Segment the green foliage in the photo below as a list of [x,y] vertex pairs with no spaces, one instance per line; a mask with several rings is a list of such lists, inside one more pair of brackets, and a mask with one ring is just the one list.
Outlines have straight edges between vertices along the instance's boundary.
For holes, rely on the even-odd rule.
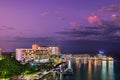
[[[26,75],[26,73],[29,74],[36,72],[38,70],[42,70],[40,71],[44,70],[48,70],[53,67],[53,63],[52,65],[53,62],[44,64],[37,66],[39,65],[35,66],[33,65],[32,67],[32,65],[28,63],[24,64],[20,64],[20,62],[16,61],[15,58],[11,57],[13,58],[5,58],[1,60],[0,61],[0,78],[9,78],[14,76],[19,75],[24,72],[25,72]],[[56,54],[55,56],[54,54],[51,58],[51,60],[53,60],[57,58]]]
[[12,53],[11,56],[13,58],[15,58],[15,53]]
[[49,57],[55,59],[59,56],[56,55],[52,55]]
[[50,61],[54,63],[54,61],[59,57],[56,55],[51,55],[49,59],[50,59]]
[[6,78],[13,77],[11,76],[17,75],[24,71],[23,68],[23,66],[13,58],[6,58],[1,60],[0,61],[0,78]]
[[2,56],[0,52],[0,60],[2,60]]
[[60,60],[58,55],[51,55],[50,58],[51,63],[52,61],[52,65],[55,65],[59,63],[59,59]]
[[51,63],[45,63],[47,64],[42,64],[38,66],[38,69],[41,71],[49,70],[53,68],[53,64]]
[[28,63],[24,65],[25,73],[30,73],[35,72],[35,71],[37,67],[38,66],[33,66]]

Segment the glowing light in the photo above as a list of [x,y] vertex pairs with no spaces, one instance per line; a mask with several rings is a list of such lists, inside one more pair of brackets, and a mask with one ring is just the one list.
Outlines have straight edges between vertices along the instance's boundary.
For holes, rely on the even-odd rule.
[[103,50],[99,50],[100,55],[101,54],[104,54],[106,52]]
[[71,68],[71,61],[69,59],[68,68]]

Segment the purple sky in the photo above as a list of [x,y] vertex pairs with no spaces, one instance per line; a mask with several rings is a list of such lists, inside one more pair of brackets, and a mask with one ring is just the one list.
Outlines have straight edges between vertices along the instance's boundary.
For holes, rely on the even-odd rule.
[[[37,43],[41,45],[58,45],[63,48],[68,50],[72,48],[74,52],[75,51],[89,50],[105,49],[109,50],[110,49],[114,51],[119,51],[118,47],[120,47],[117,43],[120,43],[120,0],[0,0],[0,34],[1,32],[0,39],[0,47],[5,51],[14,51],[16,47],[17,48],[22,47],[31,47],[31,44],[36,43]],[[89,47],[87,44],[89,44],[90,43]],[[102,44],[99,46],[97,45]],[[90,46],[93,45],[93,47]]]

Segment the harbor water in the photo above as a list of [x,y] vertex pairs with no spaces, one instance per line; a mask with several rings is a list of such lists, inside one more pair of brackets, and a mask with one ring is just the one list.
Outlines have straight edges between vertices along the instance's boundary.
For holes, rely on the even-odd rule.
[[70,60],[70,65],[68,64],[73,70],[74,74],[72,75],[62,75],[62,73],[56,73],[54,72],[50,75],[49,75],[42,80],[120,80],[120,61],[90,61],[92,60],[88,61],[82,61]]

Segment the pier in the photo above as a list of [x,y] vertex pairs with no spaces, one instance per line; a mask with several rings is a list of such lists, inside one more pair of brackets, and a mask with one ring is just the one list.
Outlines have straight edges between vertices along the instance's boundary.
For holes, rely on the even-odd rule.
[[91,56],[87,54],[76,54],[78,55],[72,54],[69,54],[65,55],[65,60],[68,61],[71,59],[74,59],[78,61],[85,61],[83,60],[90,61],[88,60],[97,61],[101,61],[99,60],[107,61],[111,61],[115,60],[111,57],[104,56],[100,55],[95,56]]

